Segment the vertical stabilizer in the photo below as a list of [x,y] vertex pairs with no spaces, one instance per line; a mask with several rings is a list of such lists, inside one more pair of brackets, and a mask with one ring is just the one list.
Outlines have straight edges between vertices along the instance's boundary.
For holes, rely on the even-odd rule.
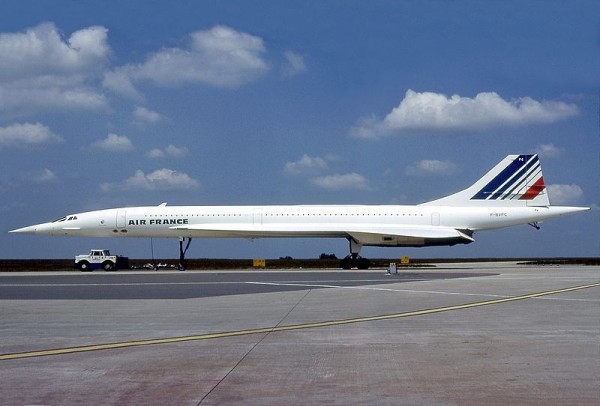
[[531,206],[550,206],[539,159],[537,155],[510,155],[505,158],[470,187],[452,195],[422,204],[426,205],[467,206],[506,206],[510,207]]

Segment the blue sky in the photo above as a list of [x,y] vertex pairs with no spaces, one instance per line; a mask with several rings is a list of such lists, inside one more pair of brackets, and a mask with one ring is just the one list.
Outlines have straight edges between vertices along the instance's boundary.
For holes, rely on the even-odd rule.
[[[312,204],[414,204],[451,194],[469,185],[509,153],[540,153],[552,204],[592,206],[593,211],[544,224],[541,231],[525,226],[475,234],[476,244],[453,248],[393,249],[364,248],[364,256],[464,257],[599,256],[599,215],[600,4],[596,1],[418,1],[183,1],[175,2],[35,1],[19,0],[0,3],[0,178],[2,231],[58,218],[68,213],[118,206],[172,204],[197,205]],[[0,258],[67,258],[90,248],[108,248],[137,258],[150,256],[149,240],[50,238],[0,233]],[[323,252],[347,255],[347,243],[342,240],[194,240],[188,257],[315,257]],[[177,258],[176,240],[154,240],[155,256]]]

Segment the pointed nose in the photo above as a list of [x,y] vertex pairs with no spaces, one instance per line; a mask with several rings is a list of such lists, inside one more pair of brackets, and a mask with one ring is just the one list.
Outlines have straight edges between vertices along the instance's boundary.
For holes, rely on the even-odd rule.
[[54,225],[51,223],[44,223],[42,224],[34,225],[21,228],[9,231],[11,233],[29,234],[40,235],[51,235],[54,230]]
[[10,230],[9,233],[16,233],[31,234],[35,234],[36,232],[36,226],[27,226],[29,227],[25,227],[13,230]]

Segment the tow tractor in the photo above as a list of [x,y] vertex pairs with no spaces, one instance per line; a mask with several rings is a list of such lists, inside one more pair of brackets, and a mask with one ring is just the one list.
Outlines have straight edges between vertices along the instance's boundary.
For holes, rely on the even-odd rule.
[[102,269],[105,271],[115,271],[118,269],[129,269],[129,259],[126,257],[115,255],[111,255],[109,250],[97,249],[92,249],[88,255],[77,255],[75,258],[74,267],[83,272],[90,272],[96,269]]

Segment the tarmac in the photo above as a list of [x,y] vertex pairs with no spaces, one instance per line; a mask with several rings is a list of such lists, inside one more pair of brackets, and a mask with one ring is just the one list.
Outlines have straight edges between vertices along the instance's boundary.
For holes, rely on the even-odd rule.
[[599,405],[600,392],[600,266],[532,266],[501,262],[495,263],[440,264],[432,268],[410,268],[389,276],[384,268],[365,271],[221,271],[80,273],[0,273],[0,405],[78,405],[82,404],[155,405],[348,405],[353,404],[400,405],[565,405]]

